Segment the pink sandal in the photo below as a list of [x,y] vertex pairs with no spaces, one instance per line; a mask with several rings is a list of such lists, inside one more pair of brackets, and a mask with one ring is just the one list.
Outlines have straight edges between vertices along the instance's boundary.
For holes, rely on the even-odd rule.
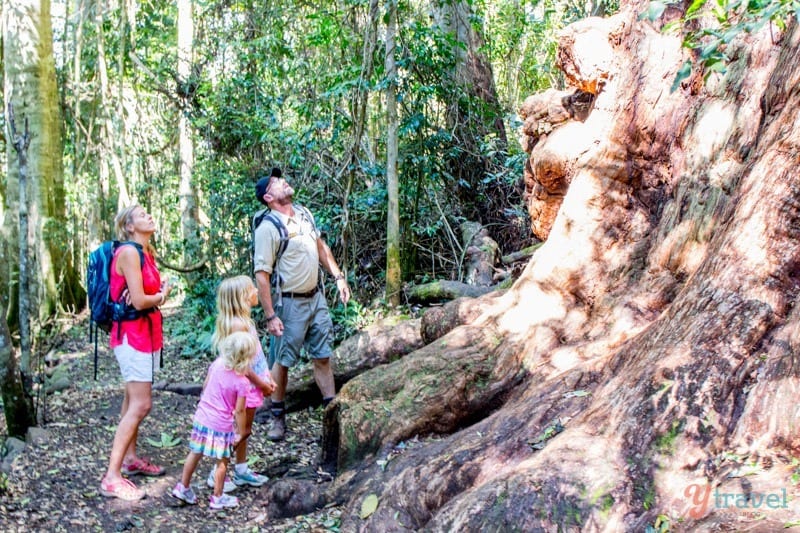
[[132,475],[139,474],[147,476],[159,476],[165,474],[165,469],[152,463],[147,459],[141,457],[129,464],[122,463],[121,472],[126,475]]
[[100,490],[100,494],[106,497],[113,497],[128,501],[135,501],[143,498],[147,495],[143,490],[139,489],[129,480],[122,478],[115,482],[110,482],[105,479],[105,476],[101,482]]

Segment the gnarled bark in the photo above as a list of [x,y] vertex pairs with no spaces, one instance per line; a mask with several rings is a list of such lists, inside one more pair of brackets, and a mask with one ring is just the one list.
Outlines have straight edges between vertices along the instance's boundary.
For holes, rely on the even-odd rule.
[[[731,466],[768,455],[771,464],[798,451],[797,413],[783,404],[799,387],[795,361],[800,315],[795,308],[800,286],[800,190],[795,170],[800,162],[800,133],[794,113],[800,104],[800,31],[794,23],[784,35],[775,27],[735,39],[726,50],[732,59],[726,74],[699,85],[693,79],[672,94],[668,86],[685,59],[679,39],[638,18],[647,4],[632,2],[608,20],[588,19],[568,28],[561,41],[560,65],[575,88],[597,95],[586,121],[567,121],[533,146],[529,168],[567,186],[547,237],[515,285],[467,325],[460,326],[399,361],[351,380],[325,413],[325,458],[337,461],[338,475],[330,495],[346,503],[345,530],[568,530],[642,531],[661,514],[689,529],[741,527],[747,516],[694,497],[693,488],[715,487],[743,494],[776,492],[790,484],[791,465],[743,484],[729,477]],[[764,509],[759,528],[779,529],[796,515],[798,503],[789,501],[786,508]],[[361,503],[373,493],[380,501],[375,512],[363,520],[359,515]]]

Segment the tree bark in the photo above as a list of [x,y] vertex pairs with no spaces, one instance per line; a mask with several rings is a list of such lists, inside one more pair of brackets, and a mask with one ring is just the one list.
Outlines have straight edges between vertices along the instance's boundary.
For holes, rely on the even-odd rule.
[[425,311],[421,319],[420,332],[424,344],[428,344],[443,336],[459,326],[471,323],[492,306],[505,291],[496,290],[479,297],[471,297],[465,296],[457,298],[440,306],[431,307]]
[[[404,320],[397,324],[376,324],[343,341],[334,351],[332,359],[336,389],[340,390],[342,386],[356,376],[370,369],[390,363],[422,347],[423,343],[420,331],[420,319]],[[305,367],[301,370],[292,372],[287,389],[285,402],[287,411],[294,411],[321,404],[322,398],[315,381],[311,367]]]
[[494,284],[494,276],[496,272],[494,267],[497,263],[500,255],[499,246],[496,241],[489,236],[489,231],[479,223],[467,221],[461,224],[462,241],[466,257],[463,268],[464,272],[464,279],[467,284],[484,287],[488,287]]
[[392,306],[398,306],[401,300],[402,282],[402,274],[400,252],[399,186],[397,170],[398,150],[398,120],[396,96],[397,90],[396,84],[397,72],[395,60],[395,38],[397,22],[397,0],[388,0],[386,4],[387,13],[386,48],[385,64],[386,74],[388,80],[386,92],[387,126],[387,166],[386,170],[387,190],[387,231],[386,244],[387,248],[386,267],[386,286],[385,295],[388,303]]
[[[585,121],[568,119],[531,149],[530,168],[552,168],[568,186],[547,237],[513,287],[473,320],[396,362],[351,379],[325,413],[324,459],[338,468],[330,498],[345,503],[342,530],[559,530],[643,531],[661,515],[689,530],[741,528],[746,517],[692,500],[691,487],[711,487],[743,494],[748,487],[727,474],[757,456],[781,465],[768,476],[748,478],[773,491],[792,484],[790,457],[800,452],[796,409],[787,409],[800,385],[796,361],[800,316],[795,305],[800,294],[800,191],[795,175],[800,159],[800,129],[792,127],[800,100],[800,31],[795,23],[783,34],[775,26],[733,40],[727,50],[732,60],[725,75],[710,75],[705,87],[692,78],[672,94],[668,86],[685,60],[680,37],[658,32],[673,12],[655,25],[639,18],[647,2],[624,3],[619,14],[607,19],[588,19],[568,27],[559,44],[559,65],[574,88],[597,96]],[[761,515],[760,528],[777,531],[794,516],[792,509]],[[361,503],[370,495],[379,498],[376,511],[361,519]]]
[[199,229],[198,198],[193,179],[194,159],[194,146],[190,121],[188,115],[193,95],[193,88],[198,83],[193,74],[194,38],[194,26],[192,0],[179,0],[178,5],[177,32],[178,48],[178,100],[181,104],[179,111],[178,135],[179,139],[179,170],[180,182],[179,191],[182,234],[184,241],[184,264],[190,264],[202,255],[202,244],[200,240]]
[[[7,429],[9,435],[24,438],[29,427],[34,426],[36,422],[33,404],[23,385],[22,377],[18,367],[11,340],[11,335],[4,317],[6,313],[4,302],[0,299],[0,394],[2,392],[3,408]],[[3,256],[0,256],[0,268],[8,265],[2,265]]]
[[[80,279],[67,248],[65,195],[63,174],[60,108],[56,82],[49,0],[26,0],[7,5],[3,11],[4,23],[4,92],[7,96],[7,104],[13,104],[18,121],[28,120],[32,134],[28,157],[29,173],[29,218],[31,229],[31,292],[37,319],[42,322],[52,315],[58,307],[77,308],[83,301],[85,295],[80,285]],[[8,227],[18,225],[16,213],[19,199],[19,167],[8,143],[8,174],[5,196],[7,210],[4,214],[4,235],[17,241],[17,232]],[[8,263],[13,272],[4,280],[10,296],[8,310],[12,315],[17,313],[18,290],[10,280],[16,279],[18,255],[13,253]],[[8,324],[14,329],[16,318]]]

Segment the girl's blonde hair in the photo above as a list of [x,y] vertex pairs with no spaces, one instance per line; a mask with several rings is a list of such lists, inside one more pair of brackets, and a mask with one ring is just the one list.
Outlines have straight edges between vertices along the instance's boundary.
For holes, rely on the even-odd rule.
[[251,362],[257,350],[257,342],[254,336],[248,333],[239,331],[231,334],[222,339],[219,343],[219,352],[224,364],[227,369],[232,370],[238,374],[244,375],[250,367]]
[[212,345],[215,350],[220,341],[229,335],[234,331],[234,323],[241,320],[248,330],[255,327],[255,323],[251,317],[250,293],[255,287],[253,281],[247,276],[241,275],[224,279],[220,284],[217,290],[217,315],[215,325],[215,330],[212,337]]
[[[137,208],[144,209],[140,204],[134,204],[123,208],[117,213],[114,221],[115,229],[117,236],[120,241],[131,241],[133,235],[127,228],[133,221],[133,216],[134,212]],[[152,256],[155,257],[155,250],[149,241],[145,247],[145,251]]]

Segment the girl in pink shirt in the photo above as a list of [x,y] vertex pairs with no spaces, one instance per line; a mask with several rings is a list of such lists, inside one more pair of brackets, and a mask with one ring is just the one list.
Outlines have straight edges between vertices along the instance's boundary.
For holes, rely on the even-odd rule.
[[210,366],[204,384],[202,393],[194,417],[189,446],[190,451],[185,461],[181,479],[171,492],[173,496],[189,504],[198,503],[189,483],[203,455],[217,459],[214,490],[210,498],[210,508],[214,510],[238,506],[238,498],[222,493],[229,459],[242,437],[241,433],[244,423],[246,399],[251,383],[245,376],[257,352],[257,341],[250,333],[234,332],[219,342],[219,356]]
[[[211,346],[216,346],[219,341],[237,330],[251,334],[257,341],[257,352],[247,376],[252,384],[247,396],[244,426],[240,427],[242,442],[237,448],[232,482],[226,478],[223,488],[226,493],[244,484],[258,488],[268,481],[267,477],[250,470],[247,459],[247,442],[252,430],[252,426],[256,409],[262,405],[265,395],[270,395],[274,389],[274,383],[271,378],[266,358],[260,343],[255,324],[251,316],[251,309],[259,304],[258,292],[252,279],[247,276],[242,275],[223,279],[217,290],[217,316]],[[214,486],[213,472],[208,476],[207,485]]]

